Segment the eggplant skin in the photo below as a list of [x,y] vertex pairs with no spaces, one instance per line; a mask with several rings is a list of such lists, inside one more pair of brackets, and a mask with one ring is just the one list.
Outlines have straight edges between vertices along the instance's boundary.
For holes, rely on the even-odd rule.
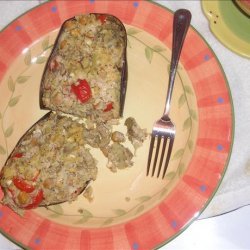
[[[44,202],[44,201],[39,204],[39,207],[46,207],[54,205],[56,205],[69,201],[67,200],[64,200],[60,201],[54,201],[47,203]],[[78,195],[78,196],[82,194],[86,189],[89,185],[89,183],[93,180],[91,179],[87,181],[83,187],[79,190]]]
[[[40,96],[39,100],[41,109],[59,111],[80,117],[104,122],[113,119],[117,119],[123,115],[124,106],[127,86],[127,78],[128,74],[127,65],[127,54],[126,56],[127,40],[126,29],[120,20],[113,15],[96,13],[76,16],[65,21],[62,25],[44,70],[40,86]],[[83,97],[84,101],[72,92],[71,85],[79,86],[79,80],[86,80],[89,85],[91,90],[91,94],[89,99]],[[112,109],[106,109],[112,104]]]
[[[88,131],[78,118],[85,118],[91,123],[107,125],[109,121],[120,118],[123,114],[127,84],[127,75],[128,75],[126,54],[127,38],[125,27],[119,19],[109,14],[93,13],[89,14],[76,16],[65,21],[60,30],[51,53],[47,62],[41,79],[39,99],[41,109],[50,111],[33,125],[20,139],[11,153],[0,173],[0,186],[4,192],[4,196],[1,202],[21,215],[25,210],[39,206],[47,206],[75,200],[85,190],[89,183],[97,178],[97,164],[86,144],[90,144],[90,138],[86,138],[86,134],[98,134],[101,138],[105,138],[105,146],[102,140],[95,147],[107,146],[110,140],[109,135],[103,137],[103,129],[99,131]],[[74,119],[65,116],[65,114],[75,115]]]
[[35,203],[42,191],[43,197],[36,206],[46,206],[74,200],[84,191],[90,181],[96,179],[97,173],[96,161],[87,149],[83,138],[85,126],[77,120],[51,112],[49,112],[31,127],[21,138],[10,155],[1,171],[0,185],[4,192],[4,196],[2,203],[8,206],[20,214],[26,207],[30,208],[30,204]]

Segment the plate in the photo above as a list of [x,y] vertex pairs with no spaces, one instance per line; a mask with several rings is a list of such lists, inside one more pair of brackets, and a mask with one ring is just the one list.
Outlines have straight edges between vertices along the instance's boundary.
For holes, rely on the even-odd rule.
[[210,23],[210,28],[212,32],[218,39],[221,43],[234,52],[240,55],[245,57],[250,58],[250,32],[249,34],[250,26],[249,17],[242,13],[236,5],[231,0],[227,1],[205,1],[203,0],[202,3],[203,10]]
[[[190,28],[182,52],[175,85],[171,114],[177,128],[177,134],[169,167],[165,180],[145,177],[149,138],[137,152],[132,168],[112,173],[106,168],[106,162],[98,151],[92,152],[98,161],[98,179],[93,183],[94,199],[92,203],[81,197],[71,204],[66,203],[59,205],[27,211],[23,217],[18,216],[7,207],[0,205],[0,227],[3,234],[22,247],[34,249],[78,249],[82,247],[90,249],[147,249],[157,247],[171,240],[186,228],[204,209],[215,193],[227,167],[232,147],[234,126],[232,101],[229,87],[222,68],[215,54],[195,29]],[[173,13],[157,4],[146,1],[65,1],[47,2],[29,11],[14,21],[0,33],[0,108],[1,116],[0,139],[0,161],[2,166],[9,153],[23,133],[47,112],[39,109],[39,85],[44,66],[61,24],[64,20],[81,13],[95,12],[112,14],[118,17],[126,26],[128,37],[128,57],[129,71],[127,95],[124,117],[134,116],[139,124],[150,132],[153,122],[162,114],[167,88],[168,72],[171,53]],[[124,131],[124,120],[121,120],[118,130]]]

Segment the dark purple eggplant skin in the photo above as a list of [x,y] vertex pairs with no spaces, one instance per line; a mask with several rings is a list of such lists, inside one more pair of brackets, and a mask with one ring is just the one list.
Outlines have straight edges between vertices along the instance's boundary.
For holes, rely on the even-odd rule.
[[[52,112],[53,111],[50,111],[43,116],[28,129],[22,136],[18,141],[16,145],[8,157],[4,165],[5,166],[10,158],[14,156],[13,155],[17,147],[26,135],[28,133],[32,130],[34,126],[38,124],[40,122],[44,120],[48,119]],[[67,200],[63,201],[62,201],[49,204],[44,204],[38,206],[40,207],[47,207],[47,206],[60,204],[66,202]],[[84,191],[92,179],[91,179],[86,182],[79,193],[79,195],[84,192]],[[5,189],[1,187],[4,193],[4,195],[8,195],[7,194]],[[2,175],[1,174],[3,170],[3,167],[2,170],[0,172],[0,180]]]
[[[38,123],[43,120],[47,119],[50,115],[53,112],[51,111],[47,113],[43,116],[28,129],[21,137],[16,144],[12,151],[9,155],[2,168],[0,172],[0,181],[3,175],[2,176],[2,172],[5,165],[6,166],[7,163],[12,156],[13,158],[13,155],[17,147],[29,131]],[[7,194],[6,190],[2,187],[0,186],[4,194],[4,196],[7,195]]]
[[[28,129],[21,137],[16,144],[12,151],[9,155],[7,159],[4,164],[5,167],[7,163],[12,156],[13,158],[13,155],[17,147],[26,135],[34,126],[40,122],[40,121],[45,120],[49,117],[52,112],[53,111],[51,111],[47,113],[43,116]],[[1,179],[3,168],[2,168],[0,172],[0,181]]]
[[[123,117],[124,108],[125,104],[127,85],[128,73],[127,52],[127,37],[124,42],[125,42],[123,57],[123,65],[121,69],[121,75],[120,96],[120,117]],[[45,76],[48,69],[49,71],[49,66],[51,61],[54,56],[60,37],[64,30],[65,23],[71,20],[75,20],[75,16],[64,21],[60,29],[54,44],[54,46],[48,59],[43,72],[40,85],[39,96],[39,104],[41,109],[46,110],[51,110],[44,105],[42,100],[44,83],[46,78]],[[112,15],[104,13],[90,13],[88,14],[101,15],[105,15],[113,18],[121,27],[125,33],[126,35],[126,31],[125,27],[121,21],[116,17]]]
[[[67,200],[64,200],[64,201],[49,203],[51,204],[44,204],[37,206],[39,207],[43,207],[48,208],[46,207],[51,206],[61,204],[65,202],[67,202]],[[92,179],[91,179],[87,181],[84,186],[79,193],[78,196],[82,194],[88,186],[88,185]],[[6,190],[2,188],[4,195],[4,196],[8,194],[7,193]],[[25,208],[21,208],[20,206],[20,209],[24,209],[25,211]]]
[[[67,200],[63,200],[65,201],[56,202],[48,204],[44,204],[37,206],[40,207],[44,207],[47,208],[45,207],[56,205],[61,204],[65,202],[67,202]],[[82,188],[78,195],[78,196],[82,194],[88,186],[88,184],[93,180],[91,179],[86,182],[85,183],[84,187]]]
[[[26,135],[34,126],[40,122],[40,121],[45,120],[49,117],[52,112],[53,111],[51,111],[47,113],[43,116],[28,129],[21,137],[16,144],[14,148],[10,154],[9,155],[6,161],[5,162],[4,166],[6,165],[8,161],[13,155],[13,154],[15,151],[17,147]],[[2,170],[1,170],[0,175],[1,177],[1,174]]]

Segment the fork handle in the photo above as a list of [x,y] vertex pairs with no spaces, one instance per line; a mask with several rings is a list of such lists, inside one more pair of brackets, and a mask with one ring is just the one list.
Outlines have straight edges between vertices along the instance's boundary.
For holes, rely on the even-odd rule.
[[165,118],[168,119],[167,117],[169,113],[170,108],[170,104],[173,90],[175,77],[181,52],[182,48],[190,23],[191,19],[191,12],[185,9],[179,9],[174,13],[173,28],[172,52],[171,62],[170,64],[169,83],[167,95],[166,99],[166,103],[164,113],[163,120],[165,116]]

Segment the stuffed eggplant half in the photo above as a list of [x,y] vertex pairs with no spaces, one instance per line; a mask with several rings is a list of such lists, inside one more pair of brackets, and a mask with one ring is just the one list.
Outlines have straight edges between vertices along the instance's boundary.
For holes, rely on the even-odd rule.
[[57,38],[43,75],[40,90],[40,104],[41,108],[55,111],[59,111],[95,121],[107,121],[111,119],[116,119],[122,116],[126,89],[127,75],[126,48],[127,40],[126,31],[121,21],[112,15],[102,14],[88,14],[76,16],[64,22]]
[[20,139],[1,171],[0,183],[4,193],[3,203],[19,213],[24,209],[28,209],[60,203],[66,201],[73,201],[87,186],[91,180],[96,180],[97,172],[96,162],[86,147],[83,137],[85,127],[80,123],[68,117],[58,115],[50,112],[29,129],[27,133]]
[[[40,87],[40,105],[42,109],[47,109],[51,111],[36,123],[22,136],[0,172],[0,185],[5,195],[1,202],[20,214],[26,209],[30,209],[42,206],[47,206],[68,201],[74,201],[97,176],[97,163],[91,154],[91,148],[100,149],[107,160],[107,167],[113,172],[131,167],[133,163],[133,153],[125,146],[126,136],[118,131],[113,131],[114,118],[116,122],[123,113],[127,82],[126,39],[126,31],[122,23],[115,16],[104,14],[88,14],[75,17],[65,21],[60,31],[44,71]],[[129,117],[125,122],[127,129],[127,136],[129,140],[136,149],[142,145],[147,135],[146,131],[138,126],[134,118]]]

